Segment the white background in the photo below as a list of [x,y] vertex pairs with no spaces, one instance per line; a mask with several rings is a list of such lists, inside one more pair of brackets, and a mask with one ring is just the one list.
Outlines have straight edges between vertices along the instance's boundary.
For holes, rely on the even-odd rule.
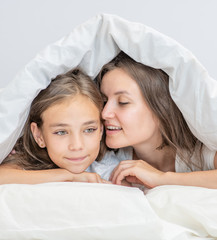
[[217,48],[217,0],[0,0],[0,88],[6,86],[7,83],[14,78],[15,74],[25,66],[35,55],[49,44],[58,40],[62,37],[70,32],[73,28],[99,13],[106,13],[118,15],[131,21],[140,22],[153,28],[173,38],[191,51],[208,70],[210,74],[213,78],[217,79],[217,64],[216,60]]

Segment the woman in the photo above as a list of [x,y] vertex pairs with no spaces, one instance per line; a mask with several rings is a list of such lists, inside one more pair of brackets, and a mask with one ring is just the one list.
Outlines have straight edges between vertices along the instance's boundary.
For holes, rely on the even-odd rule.
[[160,70],[149,67],[142,64],[138,63],[122,52],[117,57],[103,67],[98,77],[98,83],[104,98],[105,104],[102,114],[106,130],[106,143],[109,148],[118,149],[123,148],[118,153],[120,158],[129,160],[121,162],[116,168],[111,177],[113,183],[120,184],[124,179],[131,183],[139,183],[151,188],[156,186],[168,184],[183,185],[189,185],[213,188],[217,188],[217,169],[217,157],[216,152],[208,150],[199,140],[194,137],[181,113],[171,98],[169,91],[169,79],[167,74]]

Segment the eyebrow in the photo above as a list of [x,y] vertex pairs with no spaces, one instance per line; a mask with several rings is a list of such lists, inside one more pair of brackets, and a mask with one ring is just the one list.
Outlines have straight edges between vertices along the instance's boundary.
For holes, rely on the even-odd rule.
[[118,95],[123,94],[131,95],[126,91],[118,91],[117,93],[116,91],[114,95]]
[[81,125],[87,125],[94,124],[98,124],[100,122],[97,120],[92,120],[85,122]]
[[[55,124],[51,124],[49,127],[53,128],[56,127],[69,127],[70,125],[71,124],[63,123],[53,123]],[[100,122],[97,120],[89,120],[91,121],[84,122],[82,125],[86,126],[87,125],[93,124],[97,124]]]
[[[114,93],[114,95],[118,95],[125,94],[130,95],[130,93],[124,90],[122,91],[118,91]],[[107,96],[103,93],[101,93],[103,97],[104,95],[105,97]]]

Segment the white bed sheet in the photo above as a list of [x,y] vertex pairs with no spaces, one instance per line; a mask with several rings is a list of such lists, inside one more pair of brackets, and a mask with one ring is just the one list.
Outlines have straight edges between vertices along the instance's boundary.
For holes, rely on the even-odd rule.
[[13,184],[0,186],[0,240],[23,240],[27,239],[48,240],[69,240],[73,239],[80,240],[92,239],[109,240],[113,239],[122,240],[141,240],[174,240],[197,239],[217,239],[217,190],[191,187],[171,186],[159,187],[148,191],[146,195],[139,189],[113,185],[82,183],[45,183],[47,184],[27,185],[22,185]]

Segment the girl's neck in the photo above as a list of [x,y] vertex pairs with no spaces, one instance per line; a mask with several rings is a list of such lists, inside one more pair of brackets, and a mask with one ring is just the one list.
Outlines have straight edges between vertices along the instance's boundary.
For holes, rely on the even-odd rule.
[[146,146],[142,145],[144,146],[138,146],[134,147],[133,155],[133,159],[137,160],[140,159],[145,161],[154,167],[160,170],[165,172],[168,171],[175,171],[175,160],[176,154],[172,148],[168,146],[166,146],[159,150],[152,146]]

